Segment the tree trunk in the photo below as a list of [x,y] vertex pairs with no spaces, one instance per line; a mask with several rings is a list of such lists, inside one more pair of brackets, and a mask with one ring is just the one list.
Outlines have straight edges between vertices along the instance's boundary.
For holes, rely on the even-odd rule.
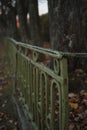
[[10,10],[12,10],[8,13],[7,18],[7,34],[8,36],[16,39],[17,37],[17,32],[16,34],[17,29],[16,24],[16,12],[15,8],[11,7]]
[[[25,0],[27,1],[21,0],[17,0],[17,10],[19,18],[20,25],[21,33],[21,39],[23,42],[27,42],[29,39],[29,33],[27,23],[27,18],[28,6],[27,5],[29,4],[27,2],[29,1]],[[25,4],[26,2],[27,4]]]
[[40,26],[40,21],[38,11],[38,1],[36,0],[29,0],[29,9],[30,21],[30,25],[31,39],[33,44],[38,46],[42,46],[41,43],[42,45],[41,41],[41,37]]
[[82,0],[71,0],[73,1],[69,0],[48,0],[49,14],[50,30],[50,35],[51,45],[53,49],[61,51],[68,51],[79,52],[84,51],[84,46],[82,26],[82,7],[81,9]]

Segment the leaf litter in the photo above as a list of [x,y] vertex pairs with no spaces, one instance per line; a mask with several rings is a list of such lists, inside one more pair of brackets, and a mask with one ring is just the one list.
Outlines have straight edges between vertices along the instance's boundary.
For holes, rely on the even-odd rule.
[[[73,83],[72,88],[73,90],[73,86],[76,86],[73,91],[74,92],[69,92],[68,96],[69,100],[69,130],[87,130],[87,81],[86,83],[87,79],[87,74],[81,69],[77,69],[75,72],[75,74],[72,79],[72,82],[70,83]],[[82,79],[82,85],[84,86],[80,87],[79,88],[79,83]],[[82,90],[82,87],[83,89],[85,85],[86,86],[85,89]],[[79,82],[76,82],[77,79]],[[76,93],[75,91],[76,89]]]
[[[6,64],[4,64],[4,60],[2,59],[0,61],[0,130],[19,130],[19,126],[15,111],[12,107],[14,107],[11,100],[10,101],[11,97],[11,93],[10,95],[11,91],[10,89],[11,85],[10,87],[10,82],[6,75],[6,74],[5,70],[6,71],[5,66],[3,70],[3,66]],[[5,58],[4,57],[0,57],[1,58]],[[6,66],[7,68],[7,65]]]

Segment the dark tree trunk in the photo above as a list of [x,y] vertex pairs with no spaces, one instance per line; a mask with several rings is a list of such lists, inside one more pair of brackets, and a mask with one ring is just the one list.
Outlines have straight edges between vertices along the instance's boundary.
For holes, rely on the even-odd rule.
[[41,40],[40,26],[40,21],[38,11],[38,1],[36,0],[29,0],[29,9],[30,21],[30,25],[31,39],[33,44],[38,46],[42,46],[41,43],[42,45]]
[[82,4],[82,0],[48,0],[49,14],[50,30],[50,35],[51,45],[53,49],[61,51],[68,51],[79,52],[84,51],[84,45],[82,26],[82,10],[81,6]]
[[12,37],[16,39],[17,38],[17,34],[16,30],[17,32],[16,21],[16,12],[15,8],[11,7],[10,9],[12,10],[8,13],[7,18],[7,35],[10,37]]
[[20,24],[21,35],[21,39],[23,42],[27,42],[29,39],[29,34],[27,22],[27,18],[28,8],[28,0],[23,1],[25,0],[17,0],[17,10],[19,18]]

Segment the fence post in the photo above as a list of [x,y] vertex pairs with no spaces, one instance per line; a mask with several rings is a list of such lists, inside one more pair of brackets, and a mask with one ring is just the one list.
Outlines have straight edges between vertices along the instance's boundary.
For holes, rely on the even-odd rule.
[[61,63],[60,61],[61,71],[61,76],[63,79],[63,81],[61,83],[62,99],[62,112],[61,110],[62,114],[62,130],[68,130],[68,125],[69,119],[68,121],[69,116],[68,112],[69,114],[68,103],[68,67],[67,58],[62,58]]

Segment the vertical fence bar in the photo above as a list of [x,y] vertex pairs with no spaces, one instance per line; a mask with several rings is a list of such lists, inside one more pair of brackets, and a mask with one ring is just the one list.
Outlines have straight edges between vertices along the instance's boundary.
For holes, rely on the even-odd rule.
[[68,109],[69,111],[68,106],[68,70],[67,70],[68,68],[67,63],[67,59],[66,58],[62,58],[61,63],[61,76],[63,79],[63,81],[61,83],[62,97],[62,130],[68,130],[68,123],[69,119],[68,121],[69,113]]

